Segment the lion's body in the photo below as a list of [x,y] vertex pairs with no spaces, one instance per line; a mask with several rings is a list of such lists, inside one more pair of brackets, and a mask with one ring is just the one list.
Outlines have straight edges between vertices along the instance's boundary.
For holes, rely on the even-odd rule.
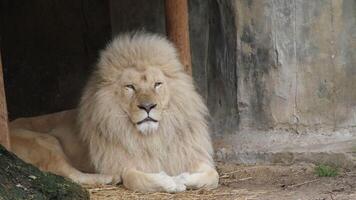
[[11,151],[23,160],[32,164],[44,171],[49,171],[56,174],[70,178],[79,183],[90,184],[94,184],[98,183],[103,184],[107,184],[113,182],[113,177],[104,175],[92,174],[95,173],[95,169],[90,161],[87,146],[78,136],[75,132],[75,125],[74,121],[77,111],[71,110],[42,116],[29,118],[22,118],[15,120],[10,123],[10,131]]
[[[50,135],[58,139],[60,144],[58,144],[69,163],[76,163],[69,160],[74,159],[79,155],[68,155],[71,141],[76,140],[82,150],[88,150],[85,154],[93,165],[96,173],[114,176],[112,181],[122,178],[124,185],[130,189],[142,191],[166,191],[170,192],[183,191],[186,186],[195,188],[204,186],[210,188],[216,187],[218,179],[212,158],[213,152],[206,120],[207,109],[202,99],[195,90],[191,77],[184,72],[174,48],[165,38],[143,33],[136,33],[121,36],[115,40],[102,52],[101,57],[96,69],[90,78],[84,90],[77,117],[77,126],[65,125],[57,125],[54,131],[49,131]],[[101,182],[108,181],[105,176]],[[67,132],[63,136],[58,132]],[[85,158],[82,152],[80,157]],[[68,120],[63,124],[69,124]]]

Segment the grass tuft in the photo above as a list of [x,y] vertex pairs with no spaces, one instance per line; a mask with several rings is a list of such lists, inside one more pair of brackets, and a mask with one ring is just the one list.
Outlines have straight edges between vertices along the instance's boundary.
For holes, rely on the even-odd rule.
[[315,174],[316,172],[317,176],[322,177],[334,177],[338,175],[338,169],[327,165],[322,164],[315,166]]

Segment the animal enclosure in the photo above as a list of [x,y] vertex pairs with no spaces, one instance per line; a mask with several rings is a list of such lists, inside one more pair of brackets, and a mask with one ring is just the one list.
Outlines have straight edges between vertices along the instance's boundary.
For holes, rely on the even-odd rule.
[[[263,166],[273,164],[283,165],[272,179],[282,179],[288,173],[284,165],[298,165],[295,169],[301,172],[308,171],[311,180],[304,176],[285,182],[259,182],[273,185],[273,189],[281,190],[280,185],[292,186],[292,192],[303,193],[314,179],[310,165],[300,167],[299,163],[326,164],[345,169],[342,174],[352,187],[356,184],[353,180],[355,165],[356,127],[356,92],[354,88],[356,81],[356,1],[351,0],[188,0],[188,18],[190,45],[191,68],[197,89],[207,103],[211,116],[209,120],[217,159],[221,165],[221,175],[227,174],[227,189],[222,191],[229,194],[238,187],[254,187],[254,181],[269,178],[259,171],[253,174],[248,166],[244,177],[227,173],[239,170],[245,171],[244,167],[226,168],[225,164],[262,164],[261,171],[269,173]],[[120,0],[96,1],[92,0],[74,1],[69,0],[55,1],[40,0],[30,1],[2,0],[0,4],[1,57],[9,120],[46,114],[76,108],[84,85],[98,58],[100,50],[118,33],[135,30],[144,30],[165,35],[167,30],[164,0],[151,1],[139,0],[128,1]],[[342,186],[346,192],[334,192],[346,199],[352,199],[354,194],[347,184]],[[335,188],[342,179],[335,179],[328,191],[340,189]],[[207,197],[218,198],[220,194],[206,193]],[[316,192],[326,192],[319,186]],[[298,183],[307,183],[299,188]],[[1,119],[7,117],[0,112]],[[199,194],[192,192],[191,198]],[[270,191],[265,188],[261,187],[261,191]],[[235,193],[241,195],[244,191],[239,191]],[[329,181],[322,179],[321,184]],[[332,199],[329,194],[325,198]],[[0,106],[6,105],[0,101]]]

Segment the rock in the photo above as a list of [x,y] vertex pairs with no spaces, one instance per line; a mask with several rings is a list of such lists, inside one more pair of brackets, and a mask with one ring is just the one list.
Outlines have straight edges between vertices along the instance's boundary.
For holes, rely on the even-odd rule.
[[80,200],[85,200],[89,199],[89,193],[79,185],[65,178],[50,173],[42,172],[35,167],[22,161],[12,153],[7,151],[4,147],[0,145],[0,200],[15,199],[28,199],[26,200],[35,199],[54,199],[67,200],[71,199]]

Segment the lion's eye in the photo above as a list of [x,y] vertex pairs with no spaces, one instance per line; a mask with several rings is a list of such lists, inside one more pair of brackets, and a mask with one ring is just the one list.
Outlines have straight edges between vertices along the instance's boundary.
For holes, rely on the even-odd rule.
[[161,86],[162,84],[162,82],[156,82],[154,85],[155,88],[157,88]]
[[135,89],[134,85],[130,84],[126,85],[125,84],[125,88],[133,90],[135,90]]

